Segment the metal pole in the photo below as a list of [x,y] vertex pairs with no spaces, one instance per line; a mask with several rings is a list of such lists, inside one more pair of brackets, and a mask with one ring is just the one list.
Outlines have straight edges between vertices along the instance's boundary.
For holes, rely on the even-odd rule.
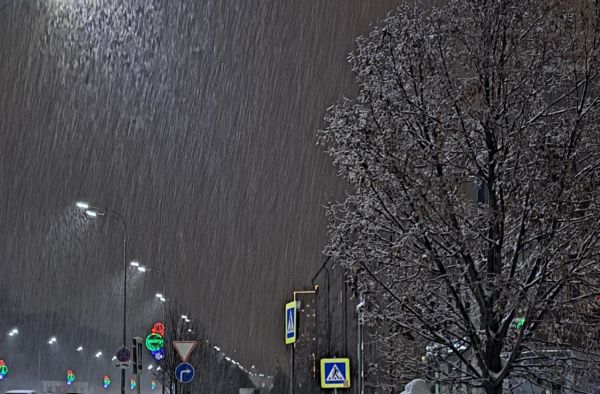
[[[121,223],[123,230],[123,347],[126,347],[126,343],[127,339],[126,330],[127,302],[127,258],[126,254],[127,242],[127,232],[125,222],[121,216]],[[125,369],[122,369],[121,374],[121,394],[125,394],[125,382],[126,378]]]
[[[107,208],[104,213],[115,218],[120,224],[123,231],[123,334],[123,347],[127,347],[127,325],[126,321],[127,313],[127,243],[128,239],[126,223],[122,215],[118,212]],[[121,394],[125,394],[126,376],[126,369],[121,369]]]
[[357,365],[358,373],[358,394],[364,394],[364,388],[363,351],[362,321],[362,313],[361,309],[365,303],[363,296],[360,293],[359,298],[359,302],[356,307],[357,315],[357,355],[358,367]]
[[[164,262],[161,270],[163,281],[163,296],[165,296],[166,286],[166,280],[164,270]],[[162,378],[162,394],[165,394],[165,375],[166,371],[163,371]],[[165,302],[162,302],[162,323],[165,324]]]
[[295,344],[292,344],[292,345],[290,349],[290,394],[293,394],[294,390],[294,352]]
[[40,389],[40,390],[42,389],[41,384],[41,349],[38,349],[38,363],[37,378]]
[[[85,206],[79,206],[87,212],[91,211],[95,212],[94,216],[109,216],[117,220],[122,227],[123,233],[123,343],[122,341],[124,349],[127,344],[127,328],[126,324],[127,310],[127,239],[128,239],[126,223],[123,216],[117,211],[110,209],[102,209],[85,204]],[[126,376],[125,369],[121,369],[121,394],[125,394],[125,384]]]

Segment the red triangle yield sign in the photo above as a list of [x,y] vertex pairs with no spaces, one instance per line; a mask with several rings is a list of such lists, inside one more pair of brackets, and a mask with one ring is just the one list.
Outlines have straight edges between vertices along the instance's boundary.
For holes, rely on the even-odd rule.
[[190,355],[195,348],[198,342],[194,341],[173,341],[173,345],[178,354],[182,361],[182,362],[186,362],[188,359]]

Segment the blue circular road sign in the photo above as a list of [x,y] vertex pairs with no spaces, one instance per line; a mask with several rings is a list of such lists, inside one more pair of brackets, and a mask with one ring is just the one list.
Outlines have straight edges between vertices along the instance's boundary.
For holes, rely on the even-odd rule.
[[187,363],[182,363],[177,366],[175,371],[176,379],[180,382],[185,384],[190,382],[194,379],[195,373],[195,371],[191,364]]

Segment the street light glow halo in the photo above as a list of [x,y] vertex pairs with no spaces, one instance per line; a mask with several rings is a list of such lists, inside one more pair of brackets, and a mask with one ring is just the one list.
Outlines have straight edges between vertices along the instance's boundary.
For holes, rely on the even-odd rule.
[[92,217],[94,218],[98,216],[98,212],[97,212],[93,210],[87,209],[85,212],[87,216]]
[[76,201],[76,206],[81,209],[83,210],[87,210],[90,206],[89,203],[82,201],[78,201],[77,203]]

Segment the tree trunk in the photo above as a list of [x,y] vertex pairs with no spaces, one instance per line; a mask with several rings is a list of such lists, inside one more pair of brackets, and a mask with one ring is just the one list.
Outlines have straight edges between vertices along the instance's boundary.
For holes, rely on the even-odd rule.
[[500,382],[501,383],[496,386],[491,386],[493,385],[489,384],[484,387],[485,393],[486,394],[502,394],[502,383]]

